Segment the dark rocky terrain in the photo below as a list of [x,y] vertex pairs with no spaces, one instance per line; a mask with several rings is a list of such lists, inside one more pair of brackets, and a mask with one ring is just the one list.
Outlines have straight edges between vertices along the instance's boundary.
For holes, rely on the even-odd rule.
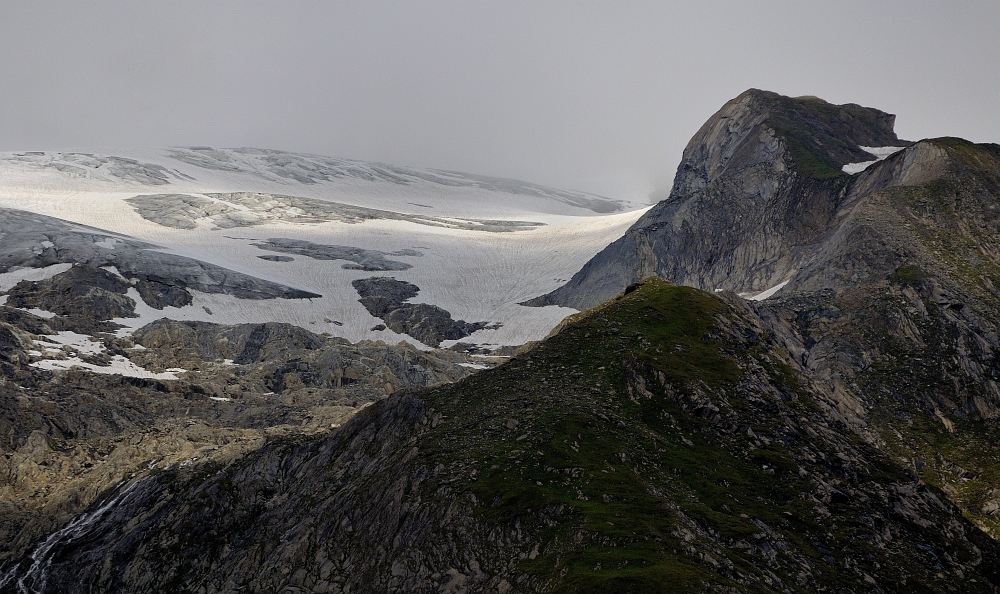
[[358,280],[351,282],[361,297],[360,302],[374,316],[383,320],[387,327],[399,333],[411,336],[430,346],[438,347],[443,340],[458,340],[466,337],[478,330],[489,326],[488,322],[467,322],[463,320],[454,320],[449,312],[437,306],[423,303],[408,303],[409,299],[416,297],[419,292],[419,287],[407,282],[388,277],[372,277]]
[[[73,518],[124,479],[170,467],[233,460],[277,437],[329,431],[369,404],[399,391],[451,382],[471,374],[470,357],[455,351],[421,351],[407,344],[389,345],[379,342],[353,343],[286,324],[272,323],[229,326],[202,322],[154,321],[128,336],[120,336],[114,319],[135,316],[136,300],[125,292],[139,284],[139,298],[148,304],[178,305],[177,286],[140,280],[132,284],[119,275],[83,262],[42,281],[22,281],[8,291],[0,311],[0,565],[8,567],[10,558],[31,550],[39,540]],[[136,366],[149,377],[112,374],[116,360]],[[51,370],[38,365],[54,361],[67,361],[67,371]],[[63,333],[79,339],[66,345],[55,340]],[[174,370],[173,379],[158,379],[166,370]],[[52,246],[67,245],[54,233]]]
[[865,439],[841,419],[832,387],[811,380],[779,346],[754,310],[735,300],[652,281],[566,325],[560,333],[499,368],[430,392],[395,396],[371,406],[334,433],[277,440],[227,465],[174,466],[123,485],[105,496],[117,502],[80,529],[59,535],[53,551],[22,560],[19,574],[50,591],[254,591],[258,592],[427,591],[527,592],[690,591],[931,591],[992,592],[1000,577],[1000,546],[968,519],[947,493],[921,480],[911,466]]
[[[168,383],[82,374],[69,389],[28,368],[30,336],[48,334],[72,312],[47,320],[4,306],[0,343],[5,386],[30,386],[30,392],[5,401],[10,496],[0,497],[8,544],[0,573],[0,592],[996,592],[1000,587],[1000,423],[1000,294],[1000,147],[947,138],[908,143],[895,138],[892,116],[877,110],[751,90],[724,106],[690,141],[670,194],[560,289],[533,302],[592,308],[565,321],[547,340],[521,348],[509,362],[463,379],[462,353],[377,351],[399,347],[351,345],[283,325],[222,326],[161,321],[134,334],[147,368],[205,366],[212,381]],[[398,380],[391,391],[352,393],[369,375],[344,383],[349,366],[366,357],[383,362]],[[399,309],[416,289],[367,279],[358,289],[368,308]],[[109,279],[95,276],[94,289],[72,293],[114,309],[119,294]],[[863,147],[906,147],[852,176],[842,166],[874,159]],[[49,299],[59,276],[47,285],[20,287],[9,299]],[[784,283],[769,299],[749,302],[735,293],[757,293]],[[340,424],[365,397],[376,402]],[[108,352],[128,346],[107,336]]]

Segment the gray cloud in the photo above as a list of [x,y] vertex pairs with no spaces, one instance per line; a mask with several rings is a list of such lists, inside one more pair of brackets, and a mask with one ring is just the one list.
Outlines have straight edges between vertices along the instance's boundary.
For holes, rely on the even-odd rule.
[[835,102],[855,102],[898,113],[897,131],[907,139],[954,134],[978,141],[1000,141],[1000,120],[997,116],[1000,4],[989,1],[953,3],[848,0],[835,2],[410,2],[7,2],[0,28],[0,150],[177,145],[256,146],[514,177],[570,188],[617,195],[648,192],[655,183],[669,183],[685,142],[721,104],[751,86],[793,95],[813,94]]

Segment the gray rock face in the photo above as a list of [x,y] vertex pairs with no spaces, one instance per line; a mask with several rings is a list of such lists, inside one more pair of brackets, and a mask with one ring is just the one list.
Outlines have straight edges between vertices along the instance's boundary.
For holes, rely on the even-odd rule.
[[120,278],[106,271],[85,266],[76,266],[47,280],[34,282],[22,281],[8,292],[7,305],[28,309],[35,308],[70,317],[91,318],[95,320],[109,320],[113,318],[134,317],[135,301],[125,295],[130,285]]
[[354,280],[352,284],[361,296],[360,301],[373,316],[383,319],[387,327],[398,333],[407,334],[428,345],[436,347],[444,340],[455,340],[460,339],[488,326],[487,322],[466,322],[462,320],[453,320],[450,313],[439,307],[427,304],[412,304],[404,302],[417,295],[420,289],[413,284],[387,277],[370,277],[372,278]]
[[147,348],[159,348],[182,349],[193,357],[207,361],[230,360],[239,365],[262,362],[281,358],[289,351],[316,350],[326,342],[324,338],[299,327],[286,324],[272,323],[258,324],[222,325],[205,322],[183,322],[161,319],[141,328],[133,334],[133,339]]
[[250,276],[215,265],[190,258],[154,251],[157,246],[125,236],[45,216],[12,209],[0,209],[0,271],[7,271],[15,267],[39,268],[60,263],[70,263],[96,269],[113,265],[124,278],[137,279],[137,288],[150,305],[155,307],[191,303],[186,288],[208,293],[223,293],[246,299],[313,298],[319,295]]
[[163,367],[193,368],[203,362],[232,361],[225,367],[240,379],[241,391],[278,393],[290,389],[323,389],[341,391],[338,395],[344,402],[368,402],[401,389],[430,386],[455,380],[468,374],[465,368],[456,365],[464,359],[446,354],[425,354],[410,345],[391,346],[378,343],[352,344],[343,339],[320,336],[296,326],[278,323],[223,325],[201,322],[182,322],[160,319],[135,332],[133,339],[148,349],[133,356],[138,360],[151,360]]
[[24,344],[15,329],[8,324],[0,323],[0,361],[11,363],[16,363],[26,359]]
[[789,279],[821,253],[831,251],[823,243],[832,239],[843,220],[848,195],[861,181],[839,171],[843,165],[872,158],[860,146],[904,146],[892,130],[894,115],[852,104],[835,106],[815,98],[791,98],[752,89],[727,104],[703,125],[686,147],[669,196],[640,218],[626,234],[592,259],[565,286],[525,304],[538,306],[555,304],[584,309],[613,297],[637,280],[656,275],[671,281],[708,290],[722,289],[740,292],[760,292]]
[[390,253],[347,246],[319,244],[303,240],[284,238],[272,238],[265,241],[250,244],[264,250],[302,255],[321,260],[346,260],[351,263],[344,264],[342,268],[369,271],[394,271],[411,269],[413,265],[389,259],[386,256],[422,256],[420,252],[410,249],[406,249]]

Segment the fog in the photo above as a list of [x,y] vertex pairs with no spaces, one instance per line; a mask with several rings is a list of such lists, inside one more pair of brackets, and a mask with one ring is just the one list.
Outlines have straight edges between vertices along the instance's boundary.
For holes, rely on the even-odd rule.
[[252,146],[510,177],[617,197],[642,197],[671,180],[684,145],[705,119],[725,102],[750,87],[876,107],[897,114],[897,133],[908,139],[947,135],[1000,143],[999,3],[992,1],[951,3],[914,1],[756,2],[418,2],[292,2],[172,2],[6,2],[0,32],[0,151],[181,145]]

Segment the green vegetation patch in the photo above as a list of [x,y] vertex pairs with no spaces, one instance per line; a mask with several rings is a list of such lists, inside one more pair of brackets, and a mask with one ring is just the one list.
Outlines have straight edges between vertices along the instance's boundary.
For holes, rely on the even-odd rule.
[[924,279],[924,273],[919,267],[912,265],[904,265],[899,267],[890,275],[889,280],[901,285],[914,287],[918,287]]

